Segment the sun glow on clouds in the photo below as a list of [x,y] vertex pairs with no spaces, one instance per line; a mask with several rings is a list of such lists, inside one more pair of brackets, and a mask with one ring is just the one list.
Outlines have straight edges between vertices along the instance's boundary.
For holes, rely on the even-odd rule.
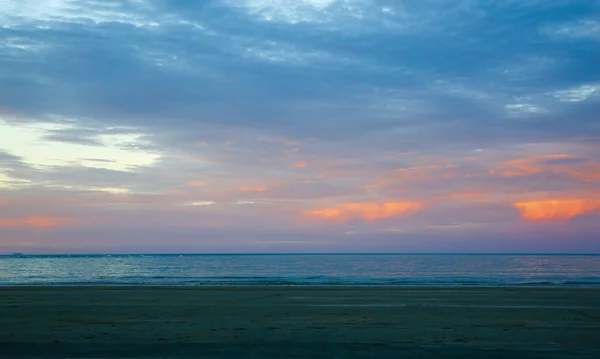
[[554,200],[528,201],[515,203],[514,205],[521,213],[522,218],[532,222],[543,221],[567,221],[576,216],[583,214],[592,212],[600,208],[600,200],[582,199],[556,199]]
[[240,190],[243,192],[266,192],[267,190],[267,188],[263,187],[254,187],[245,186],[240,188]]
[[308,166],[308,163],[305,161],[299,161],[294,163],[294,167],[299,168],[304,168]]
[[24,162],[35,167],[81,165],[81,166],[114,170],[127,171],[140,166],[151,166],[160,158],[159,154],[134,148],[144,144],[141,138],[142,134],[101,134],[93,139],[98,141],[100,145],[90,145],[75,143],[55,141],[43,138],[53,131],[60,131],[78,129],[74,126],[68,125],[47,123],[15,124],[10,123],[0,118],[0,151],[5,151],[14,155],[21,157]]
[[372,221],[394,217],[403,215],[407,216],[416,212],[422,208],[422,204],[415,202],[386,202],[382,203],[349,203],[343,204],[333,207],[321,209],[305,211],[304,214],[310,217],[333,220],[345,220],[360,219],[366,221]]
[[16,185],[29,183],[29,181],[16,179],[12,178],[8,175],[0,172],[0,188],[12,188]]
[[14,218],[4,219],[0,220],[0,227],[29,227],[43,229],[47,229],[57,227],[68,226],[76,224],[80,222],[80,220],[76,218],[64,217],[28,217],[26,218]]
[[[504,162],[499,170],[490,170],[490,174],[505,177],[515,177],[531,175],[544,172],[548,173],[563,174],[567,174],[573,177],[586,181],[595,181],[600,180],[600,164],[592,161],[583,161],[580,163],[569,163],[570,160],[578,161],[578,156],[569,154],[558,154],[556,155],[532,156],[508,161]],[[557,164],[552,164],[553,160]],[[560,161],[566,161],[562,164]]]
[[76,189],[88,191],[93,192],[105,192],[115,194],[125,194],[130,193],[130,190],[126,188],[101,187],[87,187],[79,186],[75,187],[71,186],[65,186],[65,188],[70,189]]
[[197,201],[195,202],[189,202],[184,204],[184,205],[189,206],[209,206],[215,204],[215,202],[211,201]]

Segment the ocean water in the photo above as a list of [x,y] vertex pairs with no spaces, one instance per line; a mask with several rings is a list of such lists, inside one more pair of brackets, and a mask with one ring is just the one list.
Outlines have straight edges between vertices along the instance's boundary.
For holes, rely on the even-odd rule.
[[0,256],[0,285],[235,285],[436,285],[463,286],[467,285],[494,286],[577,286],[600,287],[600,256],[592,255],[465,255],[371,254],[349,255],[291,255],[62,255]]

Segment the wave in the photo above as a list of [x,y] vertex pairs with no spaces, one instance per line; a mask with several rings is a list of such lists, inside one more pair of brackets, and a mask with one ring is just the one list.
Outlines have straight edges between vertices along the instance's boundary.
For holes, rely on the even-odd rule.
[[520,281],[476,280],[460,278],[456,279],[418,279],[396,278],[352,278],[317,276],[303,277],[233,276],[187,277],[152,276],[128,276],[130,277],[107,278],[95,278],[83,280],[65,280],[65,278],[45,279],[38,277],[25,280],[0,280],[0,286],[266,286],[396,286],[439,286],[458,287],[462,286],[479,287],[592,287],[600,287],[600,280],[542,280]]
[[270,256],[254,255],[79,255],[20,257],[0,256],[0,285],[73,285],[78,286],[101,285],[133,285],[137,286],[160,285],[200,286],[205,285],[295,285],[299,286],[346,285],[375,286],[461,286],[600,287],[600,256],[518,256],[500,255],[496,256],[408,255],[356,255],[352,256],[290,255]]

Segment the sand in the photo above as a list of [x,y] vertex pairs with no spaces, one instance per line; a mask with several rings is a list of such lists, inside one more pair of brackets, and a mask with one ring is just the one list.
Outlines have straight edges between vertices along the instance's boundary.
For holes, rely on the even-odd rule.
[[5,358],[315,358],[406,358],[439,357],[462,358],[474,357],[497,358],[600,358],[600,289],[545,288],[321,287],[0,287],[0,357]]

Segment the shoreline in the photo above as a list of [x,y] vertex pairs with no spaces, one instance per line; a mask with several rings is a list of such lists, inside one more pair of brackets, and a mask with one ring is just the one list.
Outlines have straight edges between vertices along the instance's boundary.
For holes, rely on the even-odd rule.
[[0,358],[59,358],[136,358],[249,357],[264,358],[287,357],[421,357],[431,355],[439,357],[584,358],[600,357],[600,288],[562,288],[406,286],[251,286],[34,286],[0,287]]
[[275,290],[284,290],[332,291],[363,290],[367,292],[388,289],[396,292],[409,291],[465,291],[469,290],[480,291],[500,291],[504,290],[515,291],[565,291],[569,290],[597,292],[600,296],[600,287],[592,286],[564,286],[560,285],[550,286],[537,285],[533,286],[525,285],[521,286],[501,285],[367,285],[345,284],[336,285],[326,284],[289,284],[222,284],[193,285],[137,284],[110,284],[104,285],[54,284],[34,285],[26,284],[22,285],[0,285],[0,292],[15,290],[46,290],[51,289],[72,291],[81,290],[96,290],[100,291],[107,290],[179,290],[183,291],[206,290]]

